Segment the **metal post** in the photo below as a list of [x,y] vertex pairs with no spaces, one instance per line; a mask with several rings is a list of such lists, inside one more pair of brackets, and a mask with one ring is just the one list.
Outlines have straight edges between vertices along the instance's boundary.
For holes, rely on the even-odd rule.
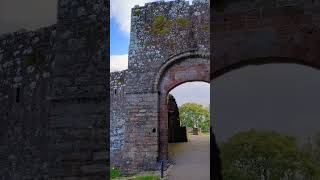
[[163,160],[161,160],[161,178],[163,178],[164,164]]

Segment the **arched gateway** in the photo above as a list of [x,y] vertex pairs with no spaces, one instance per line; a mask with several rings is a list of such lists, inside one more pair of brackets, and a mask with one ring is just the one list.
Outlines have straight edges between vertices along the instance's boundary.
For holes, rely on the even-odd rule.
[[210,77],[209,78],[210,66],[209,55],[201,54],[194,52],[190,52],[175,56],[165,63],[160,69],[156,77],[155,82],[154,90],[158,91],[159,97],[158,96],[159,108],[159,127],[158,125],[159,133],[159,159],[168,159],[168,121],[167,98],[168,94],[171,90],[179,85],[187,82],[198,81],[203,81],[209,83]]
[[[121,166],[125,171],[156,169],[158,160],[167,158],[167,139],[166,106],[164,100],[169,90],[182,83],[192,81],[209,81],[208,73],[209,57],[209,2],[197,1],[192,5],[182,1],[174,1],[172,2],[157,2],[147,4],[143,7],[135,7],[132,11],[132,23],[128,70],[112,74],[111,88],[113,88],[110,99],[115,100],[112,106],[111,123],[111,156],[112,164]],[[276,62],[281,63],[295,63],[308,65],[316,68],[320,67],[320,53],[319,49],[320,31],[320,6],[319,1],[282,0],[257,2],[252,1],[227,4],[223,10],[219,6],[212,15],[211,26],[214,30],[211,39],[211,46],[214,50],[210,58],[210,77],[211,83],[217,77],[233,69],[252,64],[260,64]]]
[[159,160],[166,160],[168,155],[168,113],[166,100],[169,91],[182,83],[194,81],[202,81],[209,82],[210,78],[209,47],[209,1],[193,1],[192,5],[185,1],[158,2],[148,3],[143,7],[136,6],[132,11],[131,38],[129,52],[129,65],[128,70],[111,73],[111,164],[115,166],[120,166],[123,171],[128,173],[138,170],[153,170],[157,169]]

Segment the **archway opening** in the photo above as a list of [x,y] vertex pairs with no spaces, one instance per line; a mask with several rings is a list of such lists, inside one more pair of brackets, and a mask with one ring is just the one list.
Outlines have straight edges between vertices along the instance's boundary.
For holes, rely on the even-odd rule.
[[174,163],[176,167],[173,167],[171,178],[174,178],[174,174],[181,175],[179,169],[187,171],[189,165],[191,170],[193,166],[198,165],[202,167],[193,170],[194,171],[203,171],[195,174],[201,174],[209,176],[210,158],[210,114],[209,110],[210,102],[210,85],[206,82],[194,81],[196,82],[189,82],[181,84],[172,89],[167,95],[167,106],[168,114],[167,118],[168,130],[168,158],[169,162]]
[[[212,110],[213,128],[221,151],[222,169],[224,177],[231,177],[237,174],[237,177],[248,177],[258,179],[270,179],[275,178],[282,179],[287,177],[290,171],[290,177],[294,179],[303,179],[307,176],[317,179],[319,176],[320,139],[319,135],[320,129],[319,112],[318,108],[320,104],[320,72],[316,69],[304,65],[294,64],[278,64],[274,63],[255,66],[251,65],[237,69],[222,75],[213,80],[212,86]],[[261,165],[258,169],[256,163],[244,163],[246,162],[257,162]],[[264,159],[264,155],[268,155],[268,163]],[[251,159],[245,156],[250,154]],[[241,144],[247,144],[243,148]],[[235,151],[240,148],[242,151]]]
[[[200,52],[192,51],[188,51],[183,53],[173,56],[164,63],[160,68],[156,76],[154,83],[154,88],[155,92],[158,92],[158,130],[158,159],[162,162],[168,162],[168,109],[168,96],[173,89],[182,84],[187,83],[198,81],[210,83],[210,64],[209,55]],[[182,172],[176,174],[184,175],[189,175]],[[209,170],[207,173],[203,173],[203,175],[209,175]],[[187,176],[183,179],[191,179]],[[183,165],[187,165],[191,163],[186,163]],[[209,163],[206,167],[210,167]],[[211,149],[208,146],[207,150]],[[188,172],[188,169],[183,170]],[[205,158],[209,159],[208,157]]]

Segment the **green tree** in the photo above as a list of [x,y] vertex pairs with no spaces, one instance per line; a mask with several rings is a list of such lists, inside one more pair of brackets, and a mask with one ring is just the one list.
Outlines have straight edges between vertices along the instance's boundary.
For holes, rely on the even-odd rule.
[[312,139],[312,153],[317,162],[320,164],[320,133],[317,133]]
[[179,110],[181,125],[184,126],[192,128],[200,128],[205,132],[209,132],[210,128],[210,117],[209,112],[207,108],[200,104],[194,103],[184,103],[179,109]]
[[311,138],[308,138],[307,142],[304,145],[304,150],[309,153],[312,154],[313,158],[315,159],[318,164],[319,167],[320,165],[320,133],[317,133],[316,135]]
[[299,179],[298,176],[304,179],[320,179],[319,169],[311,155],[302,150],[298,145],[296,138],[289,136],[282,135],[278,133],[270,131],[262,131],[250,130],[250,131],[238,133],[225,142],[221,143],[221,156],[223,168],[223,173],[224,179],[229,180],[243,179],[250,180],[259,180],[261,179],[274,180],[289,179],[287,180]]

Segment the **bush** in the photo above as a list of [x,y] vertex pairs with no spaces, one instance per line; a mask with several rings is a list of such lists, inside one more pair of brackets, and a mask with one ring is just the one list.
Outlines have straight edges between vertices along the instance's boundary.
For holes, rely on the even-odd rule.
[[112,180],[113,179],[121,176],[121,174],[120,170],[113,167],[110,172],[110,176]]

